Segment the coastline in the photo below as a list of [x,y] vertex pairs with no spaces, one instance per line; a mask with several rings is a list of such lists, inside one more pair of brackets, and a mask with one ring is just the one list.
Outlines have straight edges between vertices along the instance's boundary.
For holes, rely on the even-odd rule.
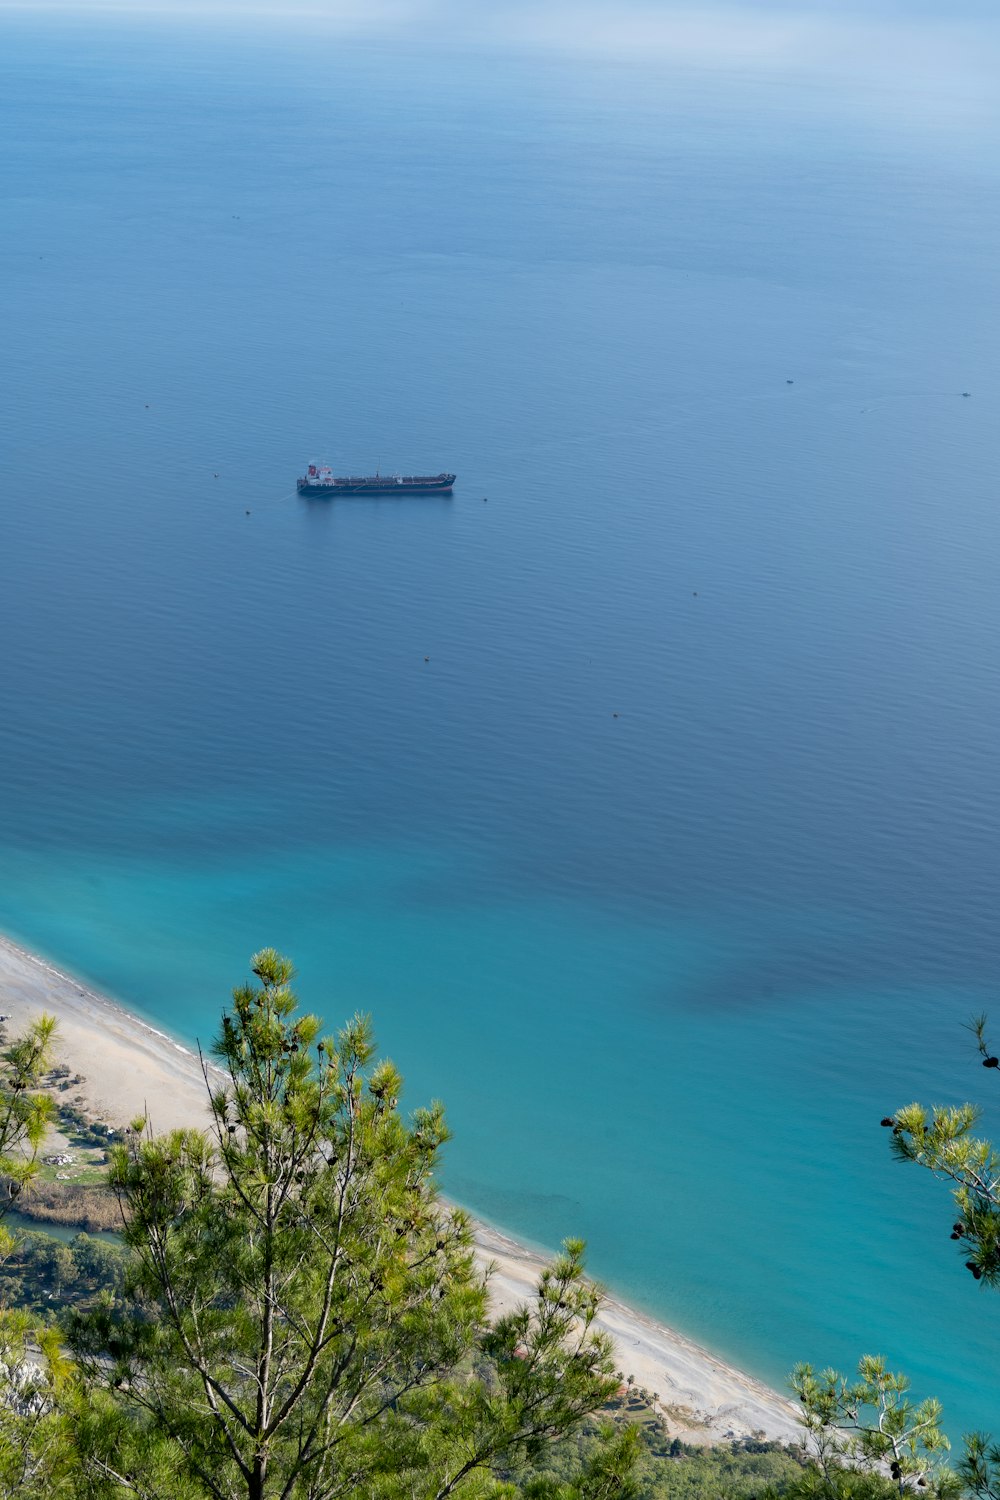
[[[43,1009],[59,1020],[59,1053],[82,1077],[77,1089],[91,1114],[117,1127],[147,1111],[154,1130],[162,1131],[198,1123],[205,1117],[205,1083],[198,1053],[5,936],[0,936],[0,1008],[15,1033]],[[769,1440],[798,1441],[803,1437],[796,1406],[764,1383],[726,1363],[691,1340],[608,1295],[597,1323],[613,1340],[621,1371],[657,1396],[672,1430],[686,1442],[707,1443],[763,1433]],[[491,1266],[491,1298],[496,1311],[504,1311],[531,1298],[543,1258],[497,1228],[476,1221],[475,1234],[481,1264]]]

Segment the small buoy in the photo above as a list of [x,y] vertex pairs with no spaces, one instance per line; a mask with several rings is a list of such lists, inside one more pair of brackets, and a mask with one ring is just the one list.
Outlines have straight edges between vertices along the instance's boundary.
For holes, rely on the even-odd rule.
[[483,503],[488,503],[488,497],[483,497]]
[[786,379],[786,384],[790,385],[794,384],[794,381],[790,379]]
[[245,512],[248,517],[251,513],[249,509]]
[[145,409],[150,409],[149,405],[147,402],[145,405]]
[[697,591],[693,591],[693,597],[698,597]]
[[619,715],[616,711],[615,713],[614,711],[613,716],[614,719],[618,719]]

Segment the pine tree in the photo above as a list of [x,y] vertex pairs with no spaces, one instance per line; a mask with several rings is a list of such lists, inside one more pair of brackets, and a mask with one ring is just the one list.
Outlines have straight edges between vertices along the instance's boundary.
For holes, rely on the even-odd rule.
[[[1000,1285],[1000,1159],[992,1142],[976,1137],[973,1132],[982,1112],[969,1102],[959,1107],[935,1107],[930,1111],[915,1102],[882,1119],[882,1126],[891,1129],[891,1149],[898,1159],[917,1163],[950,1182],[958,1215],[949,1234],[966,1257],[965,1266],[975,1280],[990,1286]],[[1000,1062],[990,1051],[985,1039],[986,1017],[979,1016],[970,1023],[985,1069],[996,1069]]]
[[953,1495],[959,1490],[954,1474],[939,1462],[951,1446],[941,1427],[942,1410],[940,1402],[930,1397],[915,1405],[908,1396],[909,1380],[888,1370],[883,1358],[867,1355],[859,1363],[857,1380],[849,1381],[831,1368],[817,1373],[808,1363],[797,1366],[789,1382],[800,1403],[804,1428],[811,1438],[821,1483],[818,1492],[838,1497],[844,1493],[845,1474],[865,1473],[874,1477],[876,1490],[886,1476],[901,1497],[909,1489],[939,1495]]
[[[297,1013],[290,962],[267,949],[250,961],[256,982],[237,989],[213,1051],[226,1080],[210,1089],[210,1129],[152,1137],[146,1121],[136,1121],[125,1144],[113,1151],[111,1180],[120,1197],[133,1259],[130,1312],[102,1310],[74,1318],[72,1342],[92,1396],[78,1431],[93,1474],[114,1494],[207,1496],[215,1500],[330,1500],[340,1496],[419,1500],[500,1493],[494,1473],[533,1457],[606,1401],[617,1386],[608,1342],[593,1326],[600,1296],[583,1276],[582,1245],[572,1241],[542,1276],[534,1305],[489,1323],[485,1282],[475,1268],[469,1220],[438,1197],[433,1172],[448,1133],[440,1105],[417,1109],[408,1123],[399,1113],[401,1078],[390,1062],[376,1062],[368,1021],[356,1017],[335,1039],[323,1038],[317,1018]],[[605,1449],[573,1492],[596,1499],[627,1493],[630,1445],[620,1439]]]
[[[957,1216],[950,1226],[950,1239],[956,1243],[972,1278],[984,1287],[1000,1287],[1000,1156],[992,1142],[973,1133],[982,1111],[970,1102],[958,1107],[932,1107],[913,1103],[882,1119],[882,1126],[891,1130],[891,1148],[897,1159],[918,1164],[949,1183]],[[966,1438],[964,1455],[956,1470],[968,1489],[985,1500],[1000,1500],[1000,1446],[984,1433],[974,1433]],[[970,1023],[983,1067],[991,1072],[1000,1069],[1000,1061],[986,1042],[986,1016],[977,1016]]]
[[6,1186],[0,1197],[0,1217],[6,1214],[39,1170],[38,1152],[56,1113],[52,1100],[38,1089],[42,1079],[52,1066],[57,1023],[52,1016],[42,1015],[8,1046],[0,1057],[0,1174]]

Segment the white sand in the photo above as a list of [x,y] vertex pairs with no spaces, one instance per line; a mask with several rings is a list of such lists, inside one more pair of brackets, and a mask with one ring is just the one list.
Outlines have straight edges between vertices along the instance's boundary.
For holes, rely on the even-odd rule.
[[[205,1122],[206,1090],[199,1059],[193,1051],[31,953],[0,936],[0,1014],[7,1015],[10,1035],[43,1010],[58,1018],[60,1056],[85,1082],[67,1091],[67,1100],[81,1094],[91,1112],[116,1127],[147,1111],[155,1131]],[[676,1332],[610,1298],[603,1307],[598,1324],[613,1337],[620,1369],[648,1391],[657,1393],[672,1428],[689,1443],[761,1433],[772,1439],[798,1440],[801,1436],[796,1407],[764,1384],[730,1366]],[[491,1289],[495,1307],[502,1311],[532,1298],[542,1258],[491,1227],[477,1225],[476,1236],[483,1262],[492,1264]],[[678,1408],[690,1415],[681,1419]]]

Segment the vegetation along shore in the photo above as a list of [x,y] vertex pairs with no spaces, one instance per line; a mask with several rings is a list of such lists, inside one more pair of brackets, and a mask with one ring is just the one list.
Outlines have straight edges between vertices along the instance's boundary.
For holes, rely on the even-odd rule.
[[[147,1114],[155,1132],[205,1125],[208,1097],[196,1052],[7,938],[0,938],[0,1006],[10,1033],[19,1032],[43,1011],[57,1018],[60,1075],[53,1090],[57,1106],[108,1131],[118,1131],[136,1116]],[[602,1306],[597,1325],[612,1338],[619,1367],[637,1386],[655,1394],[671,1428],[689,1443],[758,1436],[794,1442],[800,1435],[796,1406],[765,1384],[731,1366],[678,1333],[609,1297]],[[117,1227],[118,1203],[96,1180],[105,1150],[98,1135],[83,1143],[70,1120],[51,1136],[44,1155],[71,1155],[72,1164],[51,1164],[18,1207],[31,1216],[92,1229]],[[495,1227],[473,1224],[478,1262],[491,1265],[490,1290],[494,1308],[506,1312],[531,1297],[544,1261]]]
[[[567,1238],[554,1258],[544,1260],[445,1200],[438,1190],[438,1155],[451,1136],[439,1102],[401,1114],[402,1075],[377,1053],[369,1018],[357,1014],[331,1035],[297,1005],[291,961],[269,948],[251,956],[251,980],[234,988],[213,1041],[195,1053],[8,941],[0,993],[0,1305],[0,1494],[27,1500],[161,1500],[180,1493],[194,1500],[540,1500],[710,1500],[894,1500],[921,1493],[944,1500],[1000,1494],[1000,1449],[984,1433],[967,1437],[960,1463],[950,1467],[940,1402],[910,1399],[908,1381],[876,1355],[861,1356],[856,1379],[800,1363],[789,1378],[797,1406],[605,1294],[587,1275],[582,1241]],[[926,1110],[914,1103],[883,1119],[895,1154],[950,1179],[969,1271],[988,1286],[1000,1284],[1000,1209],[994,1187],[1000,1165],[992,1145],[972,1138],[976,1108]],[[113,1234],[47,1237],[24,1224],[74,1222]],[[999,1068],[981,1017],[974,1026],[983,1067]]]

